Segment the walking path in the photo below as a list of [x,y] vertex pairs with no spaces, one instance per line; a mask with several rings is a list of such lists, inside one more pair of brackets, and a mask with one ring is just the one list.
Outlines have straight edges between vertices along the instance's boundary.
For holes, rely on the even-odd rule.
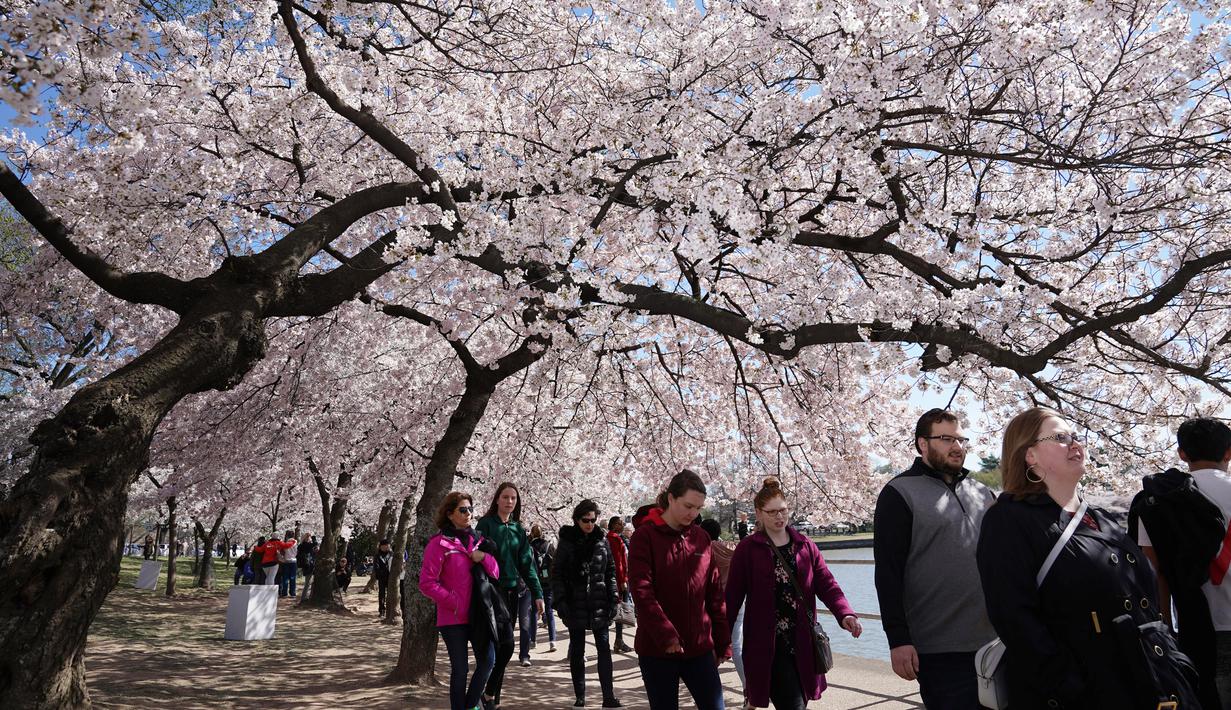
[[[440,710],[448,708],[446,687],[420,688],[381,685],[382,679],[396,659],[401,629],[375,620],[376,595],[349,594],[347,601],[358,615],[345,617],[298,608],[290,601],[281,602],[275,638],[264,642],[223,641],[226,595],[190,591],[172,600],[162,595],[161,587],[155,594],[118,586],[109,596],[90,634],[86,655],[87,678],[95,705],[101,708],[338,708]],[[809,705],[810,710],[886,710],[921,707],[916,684],[899,680],[884,662],[838,655],[824,698]],[[566,656],[567,641],[558,640],[556,652],[549,654],[543,630],[530,667],[511,664],[502,705],[507,710],[563,710],[572,706],[572,692]],[[616,692],[629,710],[647,709],[634,654],[615,655]],[[730,662],[721,667],[729,708],[739,708],[738,680]],[[588,667],[588,697],[596,707],[600,699],[592,647]],[[442,646],[438,654],[438,676],[448,678],[447,656]],[[361,590],[365,579],[355,578],[351,590]]]

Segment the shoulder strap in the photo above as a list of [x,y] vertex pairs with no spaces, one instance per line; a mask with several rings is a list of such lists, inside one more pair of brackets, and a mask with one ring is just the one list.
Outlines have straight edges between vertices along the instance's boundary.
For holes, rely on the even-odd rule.
[[1054,563],[1067,543],[1074,533],[1085,514],[1087,509],[1087,502],[1083,500],[1062,534],[1052,548],[1048,556],[1043,563],[1036,577],[1036,587],[1040,587]]
[[[804,593],[802,587],[796,575],[790,575],[794,589],[801,601],[806,603],[808,598]],[[770,539],[769,545],[775,556],[782,562],[785,569],[789,572],[790,567],[782,553],[776,545]]]

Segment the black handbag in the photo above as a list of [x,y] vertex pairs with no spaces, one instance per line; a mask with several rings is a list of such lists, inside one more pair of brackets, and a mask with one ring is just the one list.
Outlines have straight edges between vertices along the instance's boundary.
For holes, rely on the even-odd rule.
[[[818,673],[825,674],[833,668],[833,660],[830,639],[820,622],[814,616],[811,636],[815,663]],[[791,580],[795,591],[805,608],[811,606],[796,575],[792,575]],[[790,566],[781,552],[771,540],[768,545],[782,563],[785,569],[790,570]]]
[[1131,676],[1140,704],[1136,707],[1142,710],[1154,710],[1158,709],[1181,710],[1201,707],[1196,690],[1198,683],[1196,671],[1188,657],[1178,649],[1169,627],[1162,620],[1138,624],[1129,613],[1113,619],[1112,624],[1120,648],[1132,671]]

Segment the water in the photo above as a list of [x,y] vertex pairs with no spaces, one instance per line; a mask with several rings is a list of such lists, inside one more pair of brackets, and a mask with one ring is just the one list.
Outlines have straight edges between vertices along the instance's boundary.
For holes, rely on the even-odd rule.
[[[835,653],[885,661],[890,660],[887,640],[880,621],[861,617],[864,632],[859,639],[854,639],[844,630],[837,626],[836,620],[828,614],[822,614],[820,618],[831,639],[831,647]],[[855,611],[860,614],[880,614],[874,583],[874,568],[872,564],[847,564],[833,563],[829,568]],[[869,547],[861,548],[821,551],[825,561],[857,560],[870,562],[873,558],[873,550]],[[818,608],[824,609],[824,605],[818,601]]]

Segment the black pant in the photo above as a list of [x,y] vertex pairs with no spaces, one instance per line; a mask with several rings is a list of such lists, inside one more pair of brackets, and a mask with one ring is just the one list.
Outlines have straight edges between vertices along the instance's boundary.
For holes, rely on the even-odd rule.
[[973,652],[942,653],[918,654],[919,660],[918,682],[924,706],[930,710],[979,710],[978,693]]
[[720,710],[724,707],[723,690],[713,651],[690,659],[639,656],[638,663],[651,710],[678,710],[679,684],[681,679],[689,691],[698,710]]
[[382,616],[385,614],[386,601],[387,597],[388,579],[386,578],[377,578],[378,590],[378,614]]
[[[587,628],[569,626],[570,632],[568,654],[572,682],[575,697],[581,699],[585,698],[585,649]],[[597,651],[597,666],[602,693],[604,701],[614,699],[613,668],[610,644],[607,627],[592,630]]]
[[781,641],[776,640],[771,670],[770,699],[773,706],[776,710],[806,710],[806,704],[796,664],[796,657],[793,650],[788,650]]
[[519,593],[516,587],[509,589],[500,589],[501,593],[510,616],[510,620],[504,624],[500,624],[497,630],[495,665],[485,687],[485,695],[493,697],[499,705],[501,690],[506,670],[515,648],[514,629],[514,620],[518,612],[518,605]]

